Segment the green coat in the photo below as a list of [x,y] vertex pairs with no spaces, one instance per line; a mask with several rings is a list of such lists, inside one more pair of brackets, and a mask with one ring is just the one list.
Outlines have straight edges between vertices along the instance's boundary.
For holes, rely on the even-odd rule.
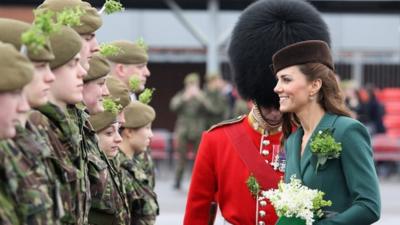
[[328,128],[334,129],[333,134],[334,139],[342,144],[342,151],[339,159],[330,159],[316,171],[315,170],[317,160],[316,156],[312,154],[310,147],[310,140],[306,146],[303,154],[300,158],[301,147],[301,143],[304,132],[301,127],[295,132],[289,136],[285,143],[287,162],[285,177],[287,183],[290,179],[291,175],[296,174],[296,177],[301,179],[306,186],[326,192],[324,198],[332,201],[332,206],[324,209],[328,211],[338,212],[333,216],[316,222],[317,225],[364,225],[371,224],[379,219],[381,206],[378,182],[373,159],[373,153],[371,148],[370,137],[365,127],[359,122],[350,118],[326,113],[319,123],[314,132],[309,140],[319,131]]

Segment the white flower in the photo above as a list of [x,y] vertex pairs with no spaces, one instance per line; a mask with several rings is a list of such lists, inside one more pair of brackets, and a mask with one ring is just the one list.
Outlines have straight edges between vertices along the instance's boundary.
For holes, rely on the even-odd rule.
[[[290,183],[286,183],[280,182],[277,189],[271,189],[267,191],[261,191],[261,197],[257,200],[261,201],[265,201],[265,199],[269,199],[269,200],[274,207],[276,212],[278,216],[295,217],[305,220],[307,225],[311,225],[314,221],[314,214],[321,206],[314,208],[313,201],[322,195],[322,191],[314,190],[302,185],[300,180],[295,178],[293,175],[290,179]],[[330,205],[326,203],[321,203],[322,206]]]

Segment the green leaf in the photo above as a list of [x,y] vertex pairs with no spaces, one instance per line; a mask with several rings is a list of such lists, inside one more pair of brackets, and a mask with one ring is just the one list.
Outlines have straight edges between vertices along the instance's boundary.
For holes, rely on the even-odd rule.
[[122,106],[111,99],[109,98],[104,98],[103,100],[103,104],[104,110],[112,113],[116,115],[120,112],[123,107]]
[[148,45],[147,45],[142,37],[141,37],[137,39],[135,43],[135,44],[146,51],[148,50]]
[[74,8],[65,9],[57,14],[57,26],[60,27],[64,25],[65,26],[77,26],[81,25],[81,16],[85,14],[85,11],[78,6]]
[[124,9],[123,5],[118,1],[112,0],[106,0],[105,4],[103,6],[104,11],[107,15],[111,14],[115,12],[123,11]]
[[141,82],[139,78],[138,79],[137,75],[133,75],[129,80],[129,86],[131,91],[135,93],[139,91],[140,91],[140,86]]
[[255,177],[251,174],[248,179],[247,178],[246,184],[249,190],[255,198],[256,196],[257,198],[259,191],[260,193],[260,186]]
[[149,104],[152,99],[153,94],[155,90],[154,88],[151,89],[147,88],[139,95],[138,99],[139,101],[145,104]]
[[123,51],[120,47],[114,46],[116,45],[102,43],[100,46],[100,54],[106,57],[109,56],[116,56],[122,53],[123,53]]

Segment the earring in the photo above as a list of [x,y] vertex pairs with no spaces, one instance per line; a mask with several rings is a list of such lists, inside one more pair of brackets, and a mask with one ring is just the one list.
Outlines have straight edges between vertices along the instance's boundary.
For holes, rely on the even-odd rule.
[[310,101],[313,101],[315,99],[315,95],[310,95],[309,98]]

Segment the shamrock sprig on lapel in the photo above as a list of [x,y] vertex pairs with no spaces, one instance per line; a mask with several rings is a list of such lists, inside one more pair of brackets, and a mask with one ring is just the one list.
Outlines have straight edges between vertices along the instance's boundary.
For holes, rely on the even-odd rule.
[[246,184],[251,194],[256,198],[257,198],[259,191],[260,193],[260,188],[261,188],[259,184],[253,174],[251,174],[248,178],[246,182]]
[[334,130],[330,128],[328,128],[323,130],[319,130],[317,134],[313,137],[310,144],[312,153],[316,155],[317,157],[316,172],[318,168],[326,163],[328,159],[339,158],[340,154],[341,154],[342,148],[341,143],[336,141],[333,137],[332,135]]

